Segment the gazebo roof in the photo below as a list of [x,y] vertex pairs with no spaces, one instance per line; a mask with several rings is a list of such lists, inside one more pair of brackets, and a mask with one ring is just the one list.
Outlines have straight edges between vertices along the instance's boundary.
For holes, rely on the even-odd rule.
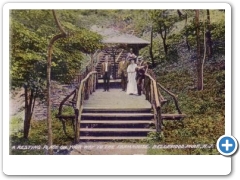
[[143,39],[142,39],[130,34],[122,33],[116,30],[109,28],[98,28],[97,26],[93,26],[91,29],[91,30],[100,34],[104,37],[103,38],[102,42],[106,44],[124,44],[141,45],[139,46],[144,47],[151,43],[150,42]]
[[133,35],[127,34],[122,34],[117,36],[107,37],[103,38],[103,41],[101,42],[106,43],[110,43],[125,44],[147,44],[145,45],[151,44],[148,41],[144,40]]

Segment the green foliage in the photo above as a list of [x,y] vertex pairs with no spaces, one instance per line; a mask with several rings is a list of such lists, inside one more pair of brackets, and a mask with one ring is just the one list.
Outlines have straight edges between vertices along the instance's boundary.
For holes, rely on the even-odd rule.
[[[218,138],[224,133],[225,125],[225,70],[219,70],[216,64],[205,67],[204,78],[204,91],[197,91],[192,88],[192,80],[191,76],[188,72],[188,70],[180,69],[166,73],[167,72],[158,72],[158,81],[169,90],[178,95],[179,105],[181,109],[187,116],[183,121],[183,124],[177,121],[164,121],[163,131],[161,137],[165,137],[150,143],[154,144],[169,145],[169,144],[178,145],[194,145],[198,144],[203,145],[205,144],[211,146],[210,148],[192,148],[172,149],[174,148],[166,149],[149,149],[148,154],[219,154],[214,145],[216,144]],[[164,105],[162,109],[163,113],[177,113],[173,102],[170,97],[163,93],[164,97],[170,100],[170,102]],[[154,139],[154,135],[149,135],[150,139]]]
[[[48,10],[11,10],[10,33],[10,39],[11,43],[10,54],[11,65],[10,70],[12,86],[20,86],[29,80],[29,76],[34,73],[36,78],[46,79],[46,64],[48,43],[53,36],[59,33],[59,31],[55,24],[53,17],[52,12]],[[77,17],[80,11],[71,10],[56,11],[59,16],[60,22],[68,33],[69,37],[56,43],[53,50],[52,61],[52,80],[60,80],[63,82],[69,82],[77,72],[79,72],[81,67],[82,53],[92,53],[101,47],[100,43],[101,39],[101,36],[86,29],[80,28],[76,25]]]
[[[10,136],[10,154],[17,155],[42,155],[47,153],[46,149],[44,149],[44,146],[47,145],[48,137],[47,138],[48,133],[47,128],[47,123],[44,119],[43,121],[32,121],[31,124],[31,130],[29,136],[29,138],[27,139],[22,138],[23,134],[22,130],[18,131],[14,131]],[[62,127],[62,123],[57,119],[55,117],[53,111],[52,117],[53,141],[53,145],[60,146],[66,145],[69,146],[72,144],[72,141],[67,138],[63,131]],[[70,136],[73,137],[74,135],[72,127],[70,121],[67,121],[66,129]],[[24,146],[32,147],[36,149],[17,149],[18,147],[22,147],[24,148]],[[18,120],[15,117],[13,120],[12,118],[12,123]],[[15,149],[13,149],[13,146],[15,146]],[[41,147],[38,150],[37,147]],[[20,128],[19,125],[18,128]]]
[[23,119],[21,117],[17,116],[13,116],[10,120],[10,133],[15,133],[22,132],[23,123]]
[[214,41],[213,47],[213,51],[217,53],[225,54],[225,21],[223,20],[218,21],[220,22],[212,23],[211,26],[212,31],[211,29],[212,38]]
[[[224,54],[225,34],[225,20],[224,13],[215,11],[211,10],[213,11],[210,11],[210,18],[211,23],[210,28],[211,32],[211,36],[213,43],[213,50],[215,53],[219,53]],[[196,31],[195,20],[196,19],[192,18],[188,21],[190,22],[182,29],[180,33],[183,35],[188,37],[188,39],[190,46],[196,46]],[[203,41],[204,35],[204,25],[205,27],[205,33],[206,31],[206,12],[205,10],[203,11],[199,11],[201,12],[200,16],[200,41],[202,45],[204,41],[204,39]]]
[[[28,116],[32,113],[34,104],[26,102],[36,102],[32,99],[39,98],[43,99],[46,86],[47,53],[50,40],[56,35],[60,33],[60,31],[57,26],[53,17],[52,11],[48,10],[12,10],[10,13],[10,39],[11,43],[10,52],[10,79],[11,83],[10,87],[13,89],[17,87],[24,87],[26,91],[25,96],[25,103],[31,106],[30,108],[26,108],[27,114],[25,121],[32,117]],[[76,74],[80,72],[81,67],[82,53],[94,53],[94,51],[100,48],[101,36],[86,29],[80,28],[76,26],[76,22],[78,11],[62,10],[57,13],[60,17],[60,24],[62,24],[64,29],[67,33],[67,38],[54,44],[53,49],[52,58],[51,56],[52,64],[51,79],[66,83],[70,83]],[[27,136],[26,133],[23,135]]]
[[155,31],[161,33],[166,30],[167,33],[170,33],[173,28],[173,26],[178,20],[178,18],[176,12],[173,10],[154,10],[150,12],[151,15],[151,19],[153,23]]
[[65,115],[73,115],[74,113],[74,109],[72,107],[68,106],[64,106],[62,110],[62,114]]

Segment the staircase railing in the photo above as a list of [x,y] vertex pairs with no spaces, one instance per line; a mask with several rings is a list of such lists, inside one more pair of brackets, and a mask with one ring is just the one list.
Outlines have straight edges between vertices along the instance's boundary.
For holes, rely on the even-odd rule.
[[[156,128],[156,131],[159,132],[161,131],[161,125],[163,124],[163,120],[165,119],[172,120],[181,120],[186,116],[180,109],[177,98],[177,95],[176,95],[168,90],[164,87],[158,82],[156,81],[156,77],[153,71],[147,67],[146,70],[144,82],[144,93],[146,97],[146,101],[147,100],[151,103],[154,113],[154,120]],[[173,98],[176,109],[178,112],[178,114],[162,114],[162,105],[167,101],[162,95],[160,91],[160,89],[164,91],[168,94]],[[181,122],[183,124],[182,120]]]
[[76,100],[75,117],[75,136],[74,140],[76,144],[77,143],[79,142],[80,134],[80,126],[81,118],[83,107],[83,101],[88,99],[90,95],[91,94],[95,91],[96,87],[97,79],[97,71],[92,71],[82,80],[79,86],[79,88],[76,96],[77,102]]
[[75,82],[77,85],[78,86],[75,85],[75,89],[67,96],[62,100],[59,106],[58,114],[55,116],[62,122],[63,128],[63,130],[66,136],[71,139],[76,139],[70,136],[69,136],[66,130],[66,120],[71,120],[74,132],[75,134],[76,132],[76,125],[75,118],[76,120],[75,114],[69,115],[64,115],[63,112],[63,106],[67,106],[69,105],[65,103],[67,102],[71,103],[71,105],[75,113],[78,106],[76,105],[77,103],[79,91],[80,86],[83,81],[84,85],[84,88],[81,90],[84,91],[84,96],[82,96],[82,100],[84,100],[88,99],[90,94],[91,94],[95,91],[96,87],[97,77],[96,75],[93,79],[92,77],[89,78],[90,75],[96,73],[95,68],[95,67],[98,62],[98,55],[100,51],[101,50],[97,50],[91,57],[91,58],[88,64],[84,70],[83,68],[83,71],[75,76]]
[[145,73],[144,86],[144,90],[146,98],[151,104],[154,112],[154,119],[157,133],[158,132],[162,131],[161,130],[162,119],[161,114],[161,103],[159,97],[159,92],[157,86],[156,80],[150,75],[147,73]]
[[159,83],[157,83],[158,87],[160,88],[172,97],[174,101],[175,106],[179,114],[182,114],[181,110],[180,110],[177,98],[177,97],[178,96],[173,93],[169,91]]

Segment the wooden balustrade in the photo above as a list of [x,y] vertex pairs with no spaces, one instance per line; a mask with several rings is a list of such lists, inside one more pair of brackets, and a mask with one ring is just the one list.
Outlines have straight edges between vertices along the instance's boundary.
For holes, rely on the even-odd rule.
[[151,104],[153,109],[154,115],[154,119],[157,133],[158,132],[162,131],[161,130],[162,119],[161,114],[161,104],[159,96],[159,92],[158,90],[156,81],[152,76],[147,73],[145,73],[144,86],[144,91],[146,96],[146,100],[148,100]]
[[177,95],[176,95],[169,91],[165,88],[159,83],[157,83],[158,87],[160,88],[172,97],[174,101],[175,106],[179,114],[183,114],[182,113],[180,109],[178,104]]
[[92,71],[82,80],[79,86],[76,99],[77,99],[75,111],[75,143],[77,143],[79,142],[80,134],[80,126],[81,118],[83,107],[83,102],[88,99],[91,93],[95,91],[96,85],[97,71]]
[[[147,99],[151,104],[153,109],[154,115],[154,119],[156,127],[156,131],[159,132],[161,131],[161,126],[163,123],[163,119],[166,120],[182,120],[186,115],[181,112],[178,102],[177,97],[178,96],[174,94],[165,88],[159,83],[156,82],[156,78],[155,74],[152,70],[147,67],[146,70],[144,82],[144,87],[143,91],[146,97],[146,101]],[[160,90],[162,90],[164,91],[171,96],[174,102],[176,109],[178,112],[178,114],[162,114],[162,110],[161,106],[168,101],[166,99],[165,100],[160,91]]]

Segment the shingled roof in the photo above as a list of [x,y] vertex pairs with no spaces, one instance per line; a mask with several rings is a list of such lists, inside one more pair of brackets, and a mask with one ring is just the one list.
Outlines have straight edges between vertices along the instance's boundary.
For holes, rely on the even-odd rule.
[[137,44],[141,46],[142,47],[146,46],[151,43],[150,42],[143,39],[142,39],[130,34],[122,33],[116,30],[109,28],[98,28],[97,26],[93,26],[91,29],[91,30],[100,34],[104,37],[103,38],[102,42],[108,44]]
[[145,45],[151,44],[148,41],[144,40],[133,35],[127,34],[122,34],[117,36],[107,37],[103,38],[103,41],[101,42],[106,43],[111,43],[126,44],[147,44]]

